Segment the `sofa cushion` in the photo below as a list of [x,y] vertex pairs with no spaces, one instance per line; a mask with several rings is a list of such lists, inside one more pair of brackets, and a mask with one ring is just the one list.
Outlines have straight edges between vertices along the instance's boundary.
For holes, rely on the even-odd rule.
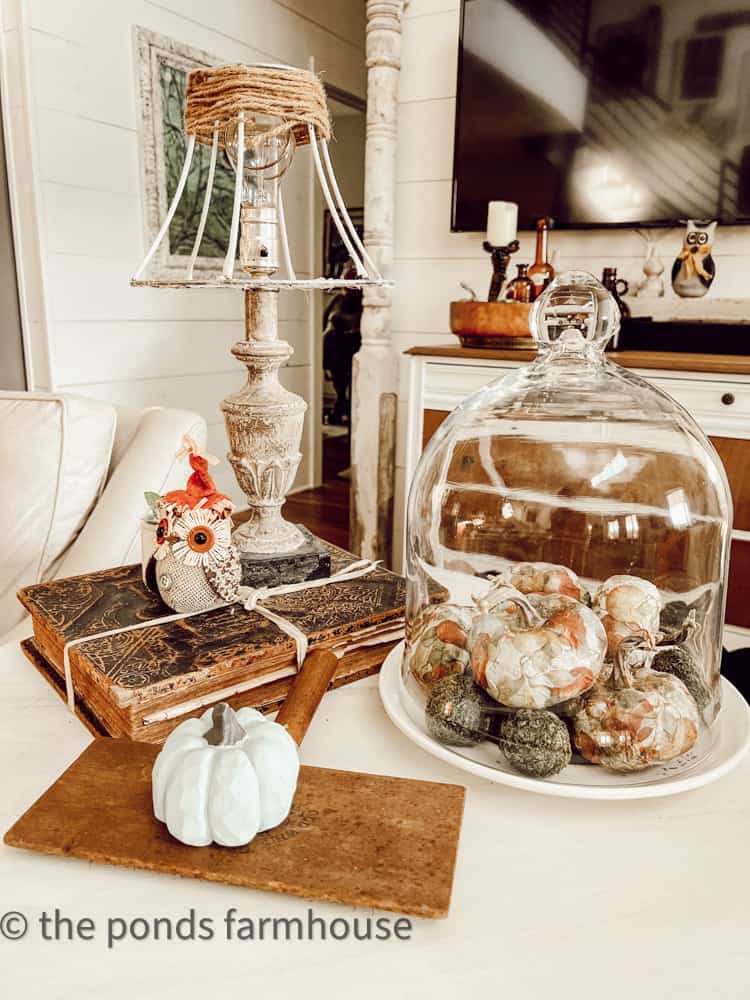
[[19,588],[48,578],[83,526],[106,481],[116,426],[116,411],[112,405],[85,398],[44,394],[2,391],[0,395],[0,467],[4,472],[4,502],[8,518],[0,579],[0,635],[19,622],[25,613],[15,597]]

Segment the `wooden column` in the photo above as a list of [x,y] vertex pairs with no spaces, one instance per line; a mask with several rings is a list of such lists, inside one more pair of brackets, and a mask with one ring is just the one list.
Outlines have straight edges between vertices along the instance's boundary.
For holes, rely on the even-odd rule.
[[[352,497],[350,528],[350,548],[363,556],[391,561],[397,396],[397,361],[391,344],[390,327],[391,291],[386,288],[367,288],[363,295],[362,346],[354,359],[352,391]],[[384,277],[389,278],[392,270],[394,218],[398,80],[399,82],[403,0],[367,0],[366,57],[368,77],[365,173],[365,242],[370,253]]]

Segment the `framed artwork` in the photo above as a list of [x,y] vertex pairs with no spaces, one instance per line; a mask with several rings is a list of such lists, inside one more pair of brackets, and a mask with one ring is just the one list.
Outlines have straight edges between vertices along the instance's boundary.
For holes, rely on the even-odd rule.
[[[183,118],[188,74],[192,69],[217,65],[219,60],[202,51],[136,25],[134,35],[138,74],[140,111],[139,123],[146,246],[152,243],[166,214],[178,183],[184,161],[187,142],[183,129]],[[184,194],[169,230],[168,239],[164,240],[153,263],[153,276],[168,279],[184,272],[197,232],[210,157],[210,149],[197,143]],[[205,229],[195,266],[196,273],[216,272],[226,251],[226,234],[229,230],[234,192],[234,173],[220,154],[216,167],[214,186]]]
[[[323,276],[328,277],[339,278],[344,276],[346,265],[350,258],[349,254],[337,229],[333,224],[330,212],[325,210],[324,218],[323,247]],[[360,239],[364,239],[364,208],[350,208],[346,207]]]

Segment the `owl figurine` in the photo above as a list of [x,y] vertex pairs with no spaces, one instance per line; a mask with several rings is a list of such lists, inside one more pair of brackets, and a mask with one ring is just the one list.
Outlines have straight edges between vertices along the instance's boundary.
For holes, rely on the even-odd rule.
[[178,455],[188,454],[192,472],[185,490],[175,490],[159,498],[156,506],[160,518],[156,530],[154,564],[156,585],[161,598],[170,608],[179,613],[200,612],[236,600],[241,580],[241,566],[238,552],[231,539],[233,502],[218,491],[208,469],[209,463],[216,460],[201,454],[192,440],[187,439],[184,448]]
[[706,224],[688,220],[685,232],[682,249],[675,259],[672,270],[672,285],[676,294],[682,297],[701,297],[705,295],[714,280],[716,268],[711,254],[717,221]]

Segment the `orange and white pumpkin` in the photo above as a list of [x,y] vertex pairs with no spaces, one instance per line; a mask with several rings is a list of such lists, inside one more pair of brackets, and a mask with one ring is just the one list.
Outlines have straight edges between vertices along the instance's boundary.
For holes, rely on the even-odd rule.
[[590,595],[573,571],[560,565],[538,562],[516,564],[511,570],[508,578],[511,585],[524,594],[560,594],[586,604],[590,604]]
[[604,625],[608,640],[608,655],[613,658],[623,638],[641,636],[649,643],[653,643],[659,630],[661,606],[661,596],[655,585],[649,581],[633,575],[616,575],[606,579],[594,595],[593,607]]
[[525,596],[512,587],[496,587],[478,604],[480,613],[474,620],[469,639],[472,671],[476,681],[498,702],[511,707],[543,709],[575,697],[591,688],[602,672],[606,647],[606,634],[596,615],[580,602],[560,594]]
[[468,638],[472,622],[472,612],[469,608],[445,603],[428,607],[411,626],[407,638],[407,654],[409,671],[422,686],[429,689],[439,680],[451,674],[462,673],[469,668],[470,660]]
[[616,653],[614,668],[609,678],[599,683],[582,699],[574,720],[574,741],[581,754],[592,763],[601,764],[616,772],[630,772],[668,761],[690,750],[697,740],[699,723],[698,710],[694,699],[682,681],[673,675],[655,672],[645,667],[632,673],[628,661],[629,654],[643,644],[640,638],[633,636],[621,640]]

